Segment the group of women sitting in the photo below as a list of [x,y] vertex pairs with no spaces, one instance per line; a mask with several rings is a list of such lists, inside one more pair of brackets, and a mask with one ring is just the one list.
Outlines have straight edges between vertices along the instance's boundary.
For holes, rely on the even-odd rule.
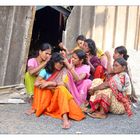
[[28,60],[27,69],[25,76],[25,84],[28,94],[33,97],[32,107],[25,113],[30,114],[35,113],[37,117],[43,114],[58,118],[63,120],[62,128],[66,129],[70,128],[71,124],[69,119],[71,119],[79,121],[85,118],[85,113],[94,118],[106,118],[109,111],[116,114],[124,114],[125,112],[130,116],[132,115],[131,106],[128,94],[130,94],[131,82],[128,74],[127,73],[127,64],[126,60],[128,56],[126,48],[123,46],[117,47],[114,52],[113,59],[114,57],[113,69],[111,66],[110,56],[108,52],[101,54],[102,58],[97,56],[98,50],[96,47],[95,42],[91,39],[84,39],[83,36],[76,39],[77,45],[80,38],[83,49],[80,48],[73,50],[70,57],[67,57],[68,51],[61,43],[60,52],[53,52],[51,47],[49,43],[44,43],[40,48],[38,56],[36,58],[32,58]]

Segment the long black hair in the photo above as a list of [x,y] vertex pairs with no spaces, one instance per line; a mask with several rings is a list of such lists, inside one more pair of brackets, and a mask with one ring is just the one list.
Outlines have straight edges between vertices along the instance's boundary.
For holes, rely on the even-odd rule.
[[87,64],[86,54],[83,50],[79,49],[76,50],[72,53],[75,53],[78,57],[81,61],[83,58],[83,64]]
[[96,56],[97,52],[97,50],[95,42],[91,39],[86,39],[85,41],[88,45],[89,51],[92,55]]
[[55,63],[59,62],[63,62],[64,60],[63,56],[59,53],[58,52],[54,52],[51,57],[48,63],[47,63],[45,68],[48,73],[53,73],[55,69],[54,67]]
[[38,48],[34,53],[33,51],[29,58],[34,58],[38,56],[39,55],[39,51],[44,51],[48,49],[51,49],[51,53],[53,50],[52,46],[48,43],[43,43],[39,46],[39,50]]
[[129,55],[127,53],[127,49],[123,46],[119,46],[115,48],[115,52],[116,50],[119,54],[123,54],[123,57],[126,61],[129,57]]
[[39,50],[44,51],[48,49],[52,49],[51,45],[48,43],[43,43],[42,45],[41,43]]

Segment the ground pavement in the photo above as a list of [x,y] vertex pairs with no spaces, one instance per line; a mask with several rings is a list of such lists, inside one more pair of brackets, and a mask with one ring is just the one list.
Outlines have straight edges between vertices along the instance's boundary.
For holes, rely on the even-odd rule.
[[30,108],[30,104],[1,104],[0,107],[0,134],[140,134],[140,108],[134,109],[133,108],[134,115],[130,118],[127,117],[127,115],[117,115],[109,114],[107,118],[105,119],[94,119],[87,116],[85,117],[87,118],[79,122],[71,120],[72,126],[69,130],[65,130],[61,128],[62,122],[61,120],[52,118],[48,116],[46,116],[36,117],[34,114],[29,116],[24,113],[26,110]]

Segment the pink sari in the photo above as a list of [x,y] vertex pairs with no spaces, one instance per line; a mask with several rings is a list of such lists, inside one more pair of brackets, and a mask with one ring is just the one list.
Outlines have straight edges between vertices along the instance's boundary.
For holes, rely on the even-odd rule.
[[89,79],[88,79],[90,75],[90,66],[86,65],[82,65],[82,66],[75,68],[75,70],[77,73],[79,75],[83,73],[86,73],[86,78],[80,81],[76,82],[74,82],[73,77],[69,71],[68,76],[69,80],[67,82],[67,86],[69,90],[73,96],[78,105],[80,105],[86,101],[88,89],[89,89],[92,83],[93,82]]
[[69,70],[68,70],[65,68],[63,68],[55,78],[55,81],[58,82],[60,81],[64,83],[64,85],[69,91],[72,95],[75,101],[78,105],[80,105],[86,101],[87,96],[87,92],[91,85],[92,81],[89,79],[88,78],[90,75],[90,66],[86,65],[83,65],[79,67],[74,70],[76,71],[78,75],[84,73],[86,73],[86,78],[80,81],[76,82],[75,83],[72,75]]

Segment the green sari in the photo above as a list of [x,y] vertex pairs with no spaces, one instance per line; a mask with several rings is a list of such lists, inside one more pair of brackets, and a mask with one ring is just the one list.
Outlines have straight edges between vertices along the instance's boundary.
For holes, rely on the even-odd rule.
[[25,76],[24,80],[26,81],[24,81],[27,95],[32,96],[34,91],[34,83],[36,79],[36,76],[30,75],[29,72],[27,72],[26,71]]

